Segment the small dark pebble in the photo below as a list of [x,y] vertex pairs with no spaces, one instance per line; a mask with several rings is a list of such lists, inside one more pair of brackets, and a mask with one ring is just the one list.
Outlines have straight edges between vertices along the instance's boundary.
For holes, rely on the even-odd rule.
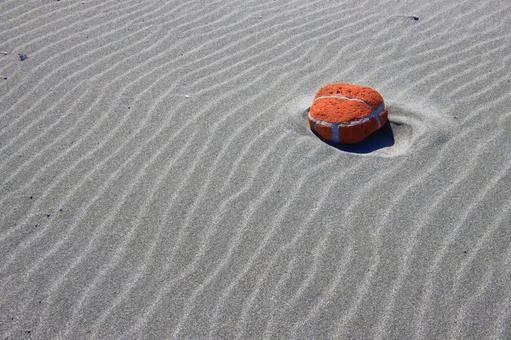
[[29,330],[24,331],[28,334],[30,334],[32,332]]
[[64,209],[59,209],[60,212],[64,211],[62,210]]
[[21,61],[23,61],[27,59],[28,59],[28,55],[24,53],[19,53],[21,54],[18,54]]
[[47,214],[48,219],[51,215],[52,214]]
[[468,254],[467,253],[466,249],[465,251],[463,251],[464,254]]
[[30,199],[33,199],[33,196],[30,196]]
[[9,78],[7,77],[3,77],[4,80],[7,80]]
[[416,21],[420,20],[418,19],[420,18],[416,16],[412,16],[412,18]]

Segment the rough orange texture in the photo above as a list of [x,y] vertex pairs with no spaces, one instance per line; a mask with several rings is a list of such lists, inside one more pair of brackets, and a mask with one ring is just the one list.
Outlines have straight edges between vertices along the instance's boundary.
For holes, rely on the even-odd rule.
[[324,86],[318,91],[310,108],[309,113],[309,125],[318,135],[327,140],[336,143],[356,143],[362,141],[375,131],[380,128],[386,123],[388,113],[385,107],[382,96],[375,90],[369,87],[345,83],[333,83]]
[[367,104],[355,101],[350,101],[337,98],[324,98],[314,102],[310,109],[311,114],[315,117],[321,120],[336,123],[346,122],[369,115],[373,111]]
[[332,140],[332,135],[331,128],[321,125],[317,125],[316,129],[315,130],[321,137],[327,140]]

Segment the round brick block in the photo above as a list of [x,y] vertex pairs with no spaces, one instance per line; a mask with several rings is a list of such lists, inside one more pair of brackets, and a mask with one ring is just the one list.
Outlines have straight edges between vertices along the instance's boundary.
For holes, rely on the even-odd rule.
[[382,96],[375,90],[366,86],[344,83],[333,83],[324,86],[318,91],[309,110],[308,117],[310,128],[318,135],[322,138],[333,143],[349,144],[361,142],[374,132],[383,126],[387,120],[388,112],[385,106]]

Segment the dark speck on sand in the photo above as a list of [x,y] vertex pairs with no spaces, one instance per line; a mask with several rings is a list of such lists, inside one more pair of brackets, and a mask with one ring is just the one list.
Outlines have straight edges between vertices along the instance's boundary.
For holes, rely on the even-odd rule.
[[19,53],[21,54],[18,54],[21,61],[23,61],[27,59],[28,59],[28,55],[24,53]]

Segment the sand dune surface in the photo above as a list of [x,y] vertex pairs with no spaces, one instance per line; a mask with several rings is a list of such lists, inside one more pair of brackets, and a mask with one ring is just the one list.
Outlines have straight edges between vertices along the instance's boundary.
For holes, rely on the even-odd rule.
[[[0,5],[0,328],[1,339],[141,339],[234,339],[333,339],[510,339],[511,328],[511,4],[505,0],[405,1],[242,0],[236,1],[1,0]],[[326,83],[338,81],[374,86],[383,96],[390,111],[388,126],[362,145],[341,149],[323,142],[307,128],[306,113],[316,90]]]

